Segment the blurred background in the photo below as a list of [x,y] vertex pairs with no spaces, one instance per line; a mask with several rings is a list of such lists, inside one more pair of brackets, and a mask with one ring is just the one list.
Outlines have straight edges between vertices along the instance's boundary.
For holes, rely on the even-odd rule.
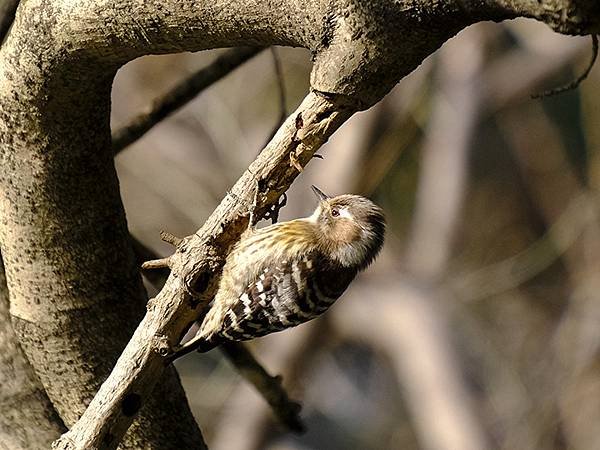
[[[504,449],[509,450],[600,449],[600,220],[598,194],[600,183],[600,67],[596,66],[578,89],[538,100],[530,96],[569,82],[584,71],[592,55],[591,39],[562,36],[533,21],[517,20],[506,24],[477,23],[448,42],[374,107],[350,119],[319,152],[289,192],[280,220],[309,215],[317,203],[308,186],[313,183],[329,194],[357,193],[369,196],[385,209],[389,225],[384,252],[324,317],[297,328],[253,341],[249,347],[270,373],[283,375],[283,384],[292,398],[302,402],[307,433],[295,436],[279,424],[265,402],[216,349],[205,355],[191,354],[176,363],[195,415],[212,450],[303,449]],[[181,237],[196,231],[269,139],[283,112],[290,114],[309,90],[310,53],[303,49],[276,48],[277,59],[269,48],[231,73],[119,154],[116,161],[130,229],[136,238],[163,256],[172,250],[158,238],[161,228]],[[222,51],[140,58],[119,71],[113,91],[113,127],[118,129],[189,75],[211,63]]]

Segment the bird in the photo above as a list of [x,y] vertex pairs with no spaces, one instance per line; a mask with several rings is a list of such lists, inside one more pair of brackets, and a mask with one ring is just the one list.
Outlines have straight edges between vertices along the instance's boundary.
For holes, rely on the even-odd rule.
[[304,323],[324,313],[344,292],[356,275],[372,263],[383,246],[386,224],[383,210],[369,199],[359,195],[347,194],[331,197],[323,193],[319,188],[312,186],[319,203],[311,216],[278,223],[259,229],[250,226],[227,256],[217,292],[195,336],[174,352],[173,359],[195,350],[202,353],[229,341],[246,341]]

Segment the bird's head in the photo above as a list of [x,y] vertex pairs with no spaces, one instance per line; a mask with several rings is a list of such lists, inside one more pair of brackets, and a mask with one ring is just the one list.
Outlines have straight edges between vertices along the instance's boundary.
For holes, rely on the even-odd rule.
[[382,209],[366,198],[361,196],[348,194],[330,197],[314,186],[311,187],[319,200],[319,204],[310,219],[316,226],[319,241],[324,254],[328,255],[342,265],[348,267],[355,267],[358,271],[366,268],[374,259],[383,245],[385,230],[385,219]]

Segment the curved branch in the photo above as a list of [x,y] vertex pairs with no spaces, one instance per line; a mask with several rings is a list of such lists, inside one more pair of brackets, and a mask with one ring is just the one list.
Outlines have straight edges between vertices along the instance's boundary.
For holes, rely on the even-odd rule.
[[258,188],[256,213],[260,214],[277,201],[299,173],[291,161],[292,153],[296,162],[303,166],[308,163],[316,151],[338,127],[357,110],[340,99],[324,97],[312,92],[283,125],[277,134],[239,180],[205,224],[197,233],[186,238],[170,258],[171,274],[158,296],[150,301],[147,313],[110,375],[77,423],[56,444],[56,449],[95,448],[104,442],[106,448],[114,448],[132,420],[132,416],[124,413],[123,407],[133,396],[142,404],[165,368],[167,357],[178,344],[181,337],[203,308],[215,294],[218,280],[214,275],[219,273],[229,249],[247,226],[249,211]]
[[[463,0],[459,2],[422,0],[326,1],[259,0],[251,3],[243,0],[121,0],[113,2],[28,0],[19,6],[12,30],[0,51],[0,217],[0,238],[7,271],[15,328],[24,349],[63,420],[69,425],[76,421],[113,364],[141,316],[144,297],[128,234],[112,158],[109,121],[111,84],[118,67],[141,55],[244,45],[260,46],[277,45],[302,46],[313,51],[312,92],[283,126],[200,231],[185,240],[171,259],[173,271],[163,291],[149,304],[149,310],[113,371],[83,416],[61,443],[72,449],[76,442],[86,448],[114,448],[163,372],[163,357],[214,292],[226,252],[247,222],[247,206],[259,180],[261,189],[259,213],[281,195],[323,142],[354,112],[371,106],[456,32],[478,20],[501,20],[521,15],[539,18],[561,32],[579,34],[598,33],[600,18],[598,0]],[[140,414],[150,421],[138,429],[127,445],[140,447],[139,439],[166,448],[197,448],[203,445],[174,374],[169,374],[154,397],[163,403]]]

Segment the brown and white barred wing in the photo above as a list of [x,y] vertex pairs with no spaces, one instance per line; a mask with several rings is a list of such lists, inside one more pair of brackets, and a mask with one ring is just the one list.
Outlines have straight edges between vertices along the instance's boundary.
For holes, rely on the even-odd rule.
[[249,285],[239,298],[225,314],[220,329],[216,334],[222,340],[247,340],[298,325],[319,315],[328,309],[343,292],[354,276],[355,273],[335,271],[335,278],[330,270],[321,270],[313,265],[320,263],[319,259],[305,257],[292,261],[284,261],[265,268],[258,276],[257,280]]

